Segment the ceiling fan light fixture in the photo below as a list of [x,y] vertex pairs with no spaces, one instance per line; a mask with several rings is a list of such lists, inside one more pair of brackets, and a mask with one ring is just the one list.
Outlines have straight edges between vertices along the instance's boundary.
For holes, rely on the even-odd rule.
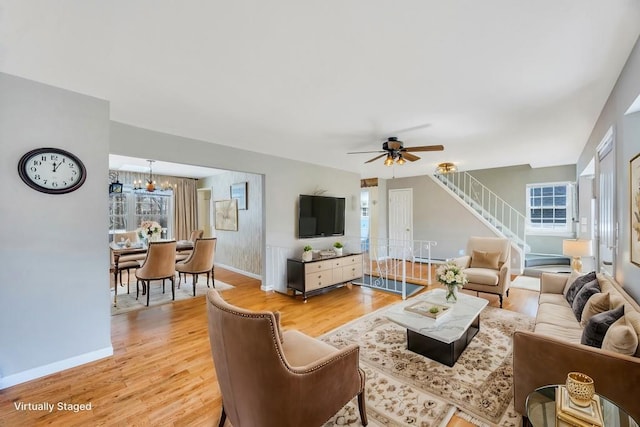
[[402,165],[406,163],[406,161],[401,154],[400,154],[397,159],[396,162],[398,165]]
[[439,163],[438,165],[435,172],[437,174],[444,174],[453,173],[457,171],[457,167],[454,163],[450,162]]
[[384,162],[385,167],[386,166],[390,166],[393,165],[394,162],[393,157],[391,154],[388,154]]

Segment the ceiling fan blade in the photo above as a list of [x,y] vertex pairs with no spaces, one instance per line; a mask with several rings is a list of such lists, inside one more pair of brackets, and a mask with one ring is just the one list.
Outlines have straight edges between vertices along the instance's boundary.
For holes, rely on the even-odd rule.
[[412,162],[413,162],[420,159],[420,157],[407,152],[404,152],[402,155],[403,158]]
[[377,150],[373,151],[365,151],[351,152],[346,153],[348,154],[355,154],[372,153],[384,153],[387,151],[381,150]]
[[365,162],[365,164],[368,163],[375,161],[383,157],[387,156],[387,153],[384,153],[371,159]]
[[413,152],[436,151],[443,151],[444,147],[441,145],[431,145],[429,146],[408,147],[407,147],[402,150],[402,151]]

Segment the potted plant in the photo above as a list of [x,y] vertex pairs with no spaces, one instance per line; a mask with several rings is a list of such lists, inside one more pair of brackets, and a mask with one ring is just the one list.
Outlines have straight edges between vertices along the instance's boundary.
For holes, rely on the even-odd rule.
[[337,257],[338,256],[342,256],[343,252],[343,248],[344,246],[341,242],[337,241],[339,242],[335,242],[333,246],[334,247],[334,251]]
[[306,262],[312,260],[312,247],[308,245],[305,245],[303,249],[302,260]]

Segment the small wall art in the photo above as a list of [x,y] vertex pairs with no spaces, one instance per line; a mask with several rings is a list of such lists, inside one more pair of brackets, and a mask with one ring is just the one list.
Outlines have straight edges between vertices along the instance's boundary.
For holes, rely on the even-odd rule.
[[238,209],[241,210],[247,210],[247,182],[241,182],[243,183],[238,183],[230,185],[230,199],[237,199]]

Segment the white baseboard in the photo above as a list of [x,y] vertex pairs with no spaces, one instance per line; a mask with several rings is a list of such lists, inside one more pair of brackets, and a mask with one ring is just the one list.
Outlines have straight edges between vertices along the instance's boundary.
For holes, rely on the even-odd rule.
[[215,266],[218,267],[238,273],[258,280],[262,280],[262,276],[253,273],[247,272],[237,268],[223,264],[217,263],[215,263]]
[[105,348],[76,356],[46,365],[34,368],[4,377],[0,378],[0,390],[35,379],[94,361],[113,355],[113,347],[110,346]]

